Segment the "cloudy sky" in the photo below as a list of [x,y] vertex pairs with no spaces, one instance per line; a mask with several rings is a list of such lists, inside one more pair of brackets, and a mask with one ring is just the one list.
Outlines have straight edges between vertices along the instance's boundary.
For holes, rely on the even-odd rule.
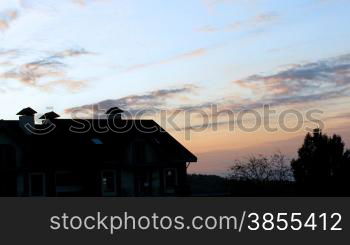
[[[199,162],[190,167],[191,172],[223,174],[234,159],[251,154],[269,154],[278,150],[292,157],[301,143],[306,130],[319,125],[306,116],[310,110],[316,111],[314,119],[320,120],[326,132],[341,134],[350,148],[350,97],[350,33],[348,25],[350,21],[350,2],[346,0],[180,0],[173,1],[151,0],[0,0],[0,119],[16,119],[15,115],[21,108],[29,106],[42,113],[53,109],[63,117],[71,117],[73,112],[80,112],[82,117],[91,116],[91,108],[107,109],[111,106],[116,106],[133,113],[145,110],[149,112],[145,117],[152,117],[199,157]],[[268,120],[277,130],[270,131],[263,126],[254,128],[257,122],[256,115],[252,113],[237,119],[236,115],[243,110],[253,110],[262,115],[263,105],[270,105],[270,109],[276,110],[276,115],[262,116],[263,124]],[[285,113],[282,120],[280,114],[294,109],[303,115],[302,125],[294,130],[286,130],[298,125],[297,117],[291,113]],[[162,120],[162,112],[167,118],[180,111],[175,118],[175,125]],[[235,112],[235,118],[229,117],[224,113],[228,110]],[[255,130],[241,130],[239,123]],[[204,125],[209,127],[204,130],[195,127]],[[203,120],[202,111],[207,116]]]

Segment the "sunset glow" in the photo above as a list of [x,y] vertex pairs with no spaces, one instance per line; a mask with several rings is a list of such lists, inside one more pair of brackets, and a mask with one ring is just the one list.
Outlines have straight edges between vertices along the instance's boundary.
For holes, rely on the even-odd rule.
[[[112,0],[0,0],[0,119],[17,119],[16,113],[21,109],[29,106],[42,113],[52,109],[65,118],[72,118],[72,112],[81,111],[83,117],[91,106],[98,106],[102,111],[116,105],[134,115],[143,110],[150,112],[141,116],[155,120],[198,157],[198,163],[191,164],[188,172],[224,174],[235,159],[255,154],[270,154],[279,151],[293,157],[308,130],[321,125],[328,134],[339,133],[350,148],[350,48],[349,16],[350,2],[345,0],[326,1],[322,0],[181,0],[177,1],[149,0],[122,1]],[[239,127],[241,122],[247,129],[256,126],[256,116],[248,113],[239,119],[239,113],[245,110],[253,111],[260,115],[261,123],[251,133]],[[177,111],[181,111],[174,121],[178,129],[162,119],[162,112],[168,118]],[[281,128],[281,113],[290,110],[298,111],[304,120],[300,121],[291,113],[284,115]],[[264,104],[276,112],[266,117],[263,108]],[[267,119],[276,130],[270,131],[264,127]],[[293,128],[298,122],[302,125],[289,132],[282,127]],[[311,110],[315,110],[313,122],[307,115]],[[204,112],[208,117],[206,122],[197,112]],[[229,118],[224,111],[232,111],[234,118]],[[214,105],[218,115],[212,112]]]

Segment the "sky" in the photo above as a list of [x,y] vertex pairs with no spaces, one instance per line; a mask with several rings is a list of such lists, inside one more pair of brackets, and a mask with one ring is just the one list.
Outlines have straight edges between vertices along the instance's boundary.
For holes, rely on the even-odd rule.
[[[60,114],[62,118],[96,116],[92,108],[106,109],[117,105],[135,117],[152,118],[198,157],[198,162],[190,165],[189,172],[224,175],[234,160],[254,154],[272,154],[278,150],[290,157],[294,157],[306,133],[312,128],[321,126],[327,134],[341,134],[350,148],[350,97],[350,47],[349,14],[350,2],[346,0],[181,0],[174,1],[148,0],[0,0],[0,119],[16,119],[16,114],[20,109],[29,106],[42,114],[51,109]],[[264,115],[264,105],[275,111],[273,115]],[[267,124],[277,130],[266,129]],[[232,118],[226,111],[235,113]],[[140,117],[140,112],[148,112]]]

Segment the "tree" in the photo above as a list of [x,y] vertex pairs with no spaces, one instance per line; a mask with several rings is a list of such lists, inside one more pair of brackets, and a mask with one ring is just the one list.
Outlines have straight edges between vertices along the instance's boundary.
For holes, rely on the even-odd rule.
[[302,147],[298,151],[298,158],[291,161],[291,164],[295,180],[299,183],[306,184],[320,185],[320,186],[339,183],[342,183],[348,179],[348,174],[350,163],[350,150],[345,150],[345,146],[340,136],[336,135],[329,137],[319,129],[315,129],[312,136],[309,132],[305,137]]
[[233,180],[250,181],[260,183],[272,181],[292,181],[293,177],[291,169],[287,162],[286,156],[279,152],[269,157],[266,157],[262,155],[257,156],[252,156],[244,160],[236,160],[234,164],[230,169],[230,173],[229,177]]

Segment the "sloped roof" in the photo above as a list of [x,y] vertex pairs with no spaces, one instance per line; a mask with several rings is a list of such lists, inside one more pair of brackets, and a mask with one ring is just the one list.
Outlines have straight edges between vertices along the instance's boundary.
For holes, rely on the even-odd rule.
[[[19,126],[19,121],[15,120],[0,120],[0,131],[4,131],[25,145],[30,144],[33,148],[36,144],[40,150],[45,146],[57,149],[57,151],[69,147],[90,147],[104,147],[107,149],[113,149],[108,154],[116,154],[124,149],[126,143],[133,139],[143,139],[158,145],[159,153],[166,158],[176,161],[197,162],[197,157],[193,154],[162,128],[154,120],[120,120],[112,121],[105,119],[56,119],[53,124],[41,124],[35,125],[31,134],[25,133],[23,129]],[[93,139],[98,139],[104,144],[94,144]]]

